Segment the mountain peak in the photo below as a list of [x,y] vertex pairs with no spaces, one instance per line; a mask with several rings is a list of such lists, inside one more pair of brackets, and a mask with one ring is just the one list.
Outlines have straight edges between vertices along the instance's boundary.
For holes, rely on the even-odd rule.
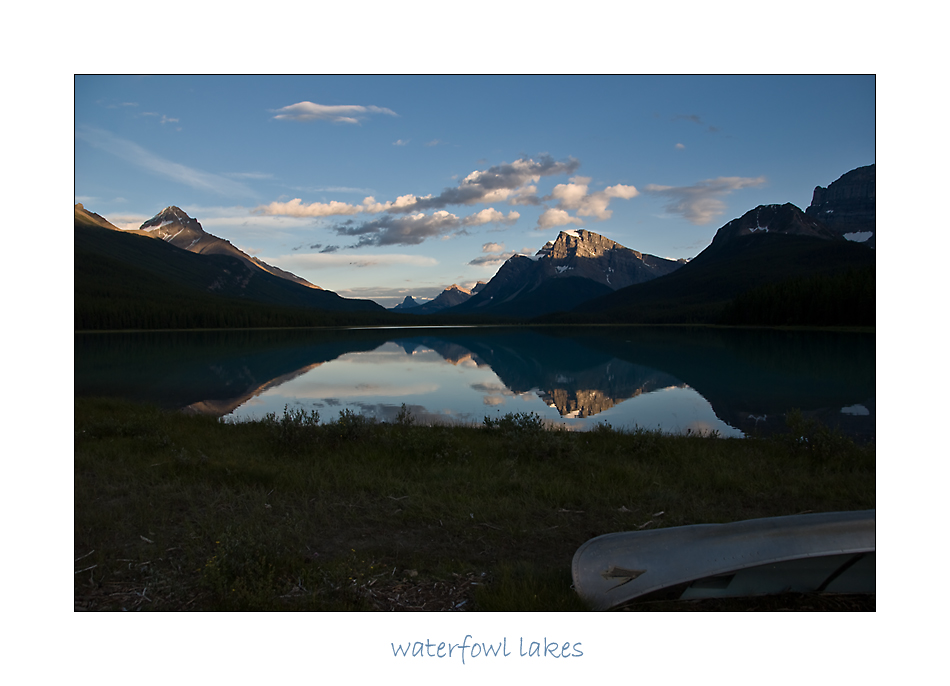
[[166,222],[173,221],[185,225],[193,223],[197,224],[198,222],[177,206],[168,206],[143,224],[142,228],[149,226],[154,226]]
[[420,306],[420,303],[415,300],[411,295],[407,295],[401,303],[390,309],[395,310],[402,310],[415,308]]
[[183,228],[188,228],[201,234],[205,234],[202,228],[198,221],[176,206],[168,206],[153,217],[142,224],[139,230],[151,231],[155,229],[172,225],[177,225]]
[[611,250],[617,249],[628,250],[628,248],[599,234],[583,229],[561,231],[556,239],[545,244],[536,255],[537,258],[543,258],[564,259],[570,257],[583,257],[592,258],[599,257]]

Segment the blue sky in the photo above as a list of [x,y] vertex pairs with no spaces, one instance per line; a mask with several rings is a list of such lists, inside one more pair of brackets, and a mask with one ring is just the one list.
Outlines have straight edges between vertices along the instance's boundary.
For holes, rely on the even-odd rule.
[[533,253],[564,229],[587,228],[639,251],[670,258],[692,258],[708,245],[719,226],[760,204],[792,202],[804,210],[816,185],[826,186],[849,170],[875,162],[875,80],[873,76],[566,76],[517,77],[77,76],[75,80],[75,200],[124,228],[134,228],[169,205],[177,205],[200,221],[205,230],[228,240],[246,252],[347,297],[370,298],[391,307],[407,295],[429,299],[453,283],[466,286],[491,278],[506,258],[517,252]]

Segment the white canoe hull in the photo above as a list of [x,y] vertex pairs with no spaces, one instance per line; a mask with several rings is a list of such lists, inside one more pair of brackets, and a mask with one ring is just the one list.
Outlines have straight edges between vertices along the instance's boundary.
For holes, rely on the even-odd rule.
[[875,593],[875,510],[856,512],[819,513],[749,520],[725,524],[705,524],[644,531],[614,533],[593,538],[581,546],[574,555],[572,569],[575,591],[595,609],[604,610],[619,606],[639,597],[671,588],[683,599],[748,596],[788,592]]

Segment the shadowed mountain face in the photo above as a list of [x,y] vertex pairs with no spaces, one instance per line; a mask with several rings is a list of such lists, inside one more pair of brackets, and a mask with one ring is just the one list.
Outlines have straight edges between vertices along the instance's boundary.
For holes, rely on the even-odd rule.
[[853,269],[874,268],[875,252],[864,245],[845,240],[818,221],[806,215],[793,204],[760,206],[721,227],[710,245],[691,261],[672,273],[610,293],[582,305],[569,315],[548,318],[559,323],[597,321],[632,323],[688,323],[717,322],[725,307],[737,296],[758,287],[787,280],[838,275]]
[[120,231],[120,229],[109,222],[104,218],[97,214],[85,209],[81,203],[77,203],[74,207],[74,224],[87,227],[94,226],[111,230]]
[[[190,303],[199,301],[214,309],[216,302],[230,307],[247,301],[284,308],[300,308],[337,312],[384,312],[383,308],[373,301],[344,299],[335,293],[280,276],[242,253],[228,243],[203,232],[197,222],[173,208],[144,224],[147,230],[124,231],[119,229],[77,204],[75,208],[74,243],[74,289],[77,305],[93,311],[114,308],[118,302],[131,307],[173,312],[186,309]],[[176,247],[173,243],[186,239],[191,249]]]
[[158,239],[185,250],[199,254],[215,254],[228,255],[241,260],[249,265],[302,286],[323,290],[302,278],[249,256],[226,240],[217,237],[204,231],[197,220],[190,217],[178,207],[169,206],[147,221],[138,229],[129,232]]
[[769,233],[830,239],[840,238],[837,234],[818,221],[808,216],[795,206],[788,203],[783,205],[771,205],[759,206],[740,217],[731,221],[718,230],[706,252],[714,253],[737,241],[753,235]]
[[556,240],[545,245],[532,257],[518,255],[509,259],[480,291],[460,305],[449,311],[453,314],[492,314],[506,316],[531,317],[551,312],[568,310],[590,299],[633,284],[642,283],[672,272],[681,267],[683,263],[637,252],[591,231],[561,231]]
[[874,247],[876,243],[876,183],[875,164],[849,171],[825,188],[818,186],[814,189],[812,203],[805,211],[807,215],[819,220],[838,235]]
[[403,302],[389,309],[396,311],[413,309],[419,307],[420,303],[416,301],[413,297],[408,295],[404,298]]

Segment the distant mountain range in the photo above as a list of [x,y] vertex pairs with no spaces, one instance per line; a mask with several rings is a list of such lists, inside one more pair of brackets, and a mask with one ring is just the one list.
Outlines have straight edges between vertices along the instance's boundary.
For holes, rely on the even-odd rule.
[[[849,171],[827,187],[816,186],[812,203],[804,212],[790,203],[759,206],[720,227],[707,248],[691,260],[670,260],[635,251],[599,234],[584,229],[563,231],[532,256],[516,255],[507,260],[489,282],[479,282],[471,291],[454,283],[433,300],[421,304],[410,296],[390,311],[371,301],[347,299],[240,251],[227,241],[205,232],[197,220],[170,205],[135,230],[122,230],[79,204],[75,205],[76,303],[88,313],[125,299],[124,314],[112,318],[135,328],[136,311],[155,306],[169,313],[182,303],[201,302],[214,309],[210,296],[274,307],[339,312],[357,312],[390,321],[387,317],[425,315],[453,322],[475,317],[482,322],[498,319],[555,323],[621,322],[664,323],[756,323],[755,311],[800,297],[799,310],[813,308],[814,299],[836,301],[822,321],[840,316],[834,313],[862,308],[861,322],[873,321],[875,247],[875,165]],[[736,302],[743,298],[743,315],[737,316]]]
[[413,314],[432,314],[450,309],[465,302],[487,285],[485,281],[478,281],[472,289],[467,289],[454,284],[447,288],[435,298],[429,301],[422,303],[417,302],[409,296],[400,304],[391,309],[397,311],[409,312]]

